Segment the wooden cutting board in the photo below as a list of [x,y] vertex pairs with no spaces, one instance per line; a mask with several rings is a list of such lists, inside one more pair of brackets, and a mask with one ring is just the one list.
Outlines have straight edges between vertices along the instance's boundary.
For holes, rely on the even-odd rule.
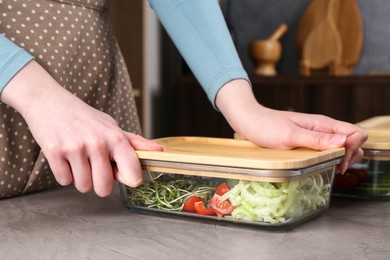
[[299,169],[304,168],[344,156],[344,148],[337,148],[324,151],[316,151],[304,148],[289,150],[266,149],[244,140],[218,138],[196,137],[167,137],[153,140],[165,147],[165,152],[145,151],[136,151],[139,158],[143,159],[170,162],[188,163],[204,165],[258,169]]
[[297,27],[296,38],[297,48],[301,58],[303,53],[303,48],[305,41],[310,33],[320,22],[324,20],[326,16],[327,0],[312,0],[301,17]]
[[358,61],[360,57],[363,41],[363,23],[360,11],[358,4],[355,0],[338,0],[338,10],[335,11],[335,23],[340,35],[343,47],[342,57],[341,62],[343,66],[349,67],[354,66]]
[[324,19],[317,24],[309,33],[304,43],[302,60],[307,62],[310,68],[315,69],[323,69],[332,66],[337,66],[340,64],[343,47],[341,41],[340,35],[336,27],[336,24],[334,18],[334,14],[337,9],[338,0],[327,0]]
[[[359,7],[356,0],[335,0],[334,7],[332,13],[332,20],[333,20],[341,42],[341,50],[340,67],[341,74],[352,74],[353,66],[359,61],[363,40],[363,23]],[[312,0],[303,14],[297,28],[296,39],[298,52],[301,59],[303,59],[305,43],[310,35],[322,22],[326,17],[326,11],[330,0]],[[322,44],[321,40],[317,40],[319,46]],[[317,47],[317,52],[321,53],[321,49]],[[313,62],[318,64],[315,66],[319,68],[318,62]],[[308,64],[312,63],[309,59]],[[315,46],[311,48],[316,50]]]

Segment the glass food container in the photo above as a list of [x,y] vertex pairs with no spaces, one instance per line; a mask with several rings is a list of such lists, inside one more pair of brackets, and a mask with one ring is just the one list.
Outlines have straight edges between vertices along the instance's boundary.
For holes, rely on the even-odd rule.
[[364,159],[347,170],[347,172],[343,175],[337,175],[335,179],[334,190],[334,196],[357,198],[361,199],[386,200],[390,200],[390,116],[377,116],[356,124],[367,130],[368,134],[368,140],[362,146],[364,153]]
[[125,206],[132,211],[149,214],[176,215],[259,226],[272,229],[293,227],[297,224],[308,220],[321,214],[329,207],[330,197],[336,167],[344,153],[344,148],[337,148],[325,151],[314,151],[309,149],[279,150],[265,149],[245,140],[197,137],[169,137],[154,140],[165,147],[165,152],[145,151],[136,151],[143,167],[144,175],[144,183],[136,188],[130,188],[121,184],[121,194]]

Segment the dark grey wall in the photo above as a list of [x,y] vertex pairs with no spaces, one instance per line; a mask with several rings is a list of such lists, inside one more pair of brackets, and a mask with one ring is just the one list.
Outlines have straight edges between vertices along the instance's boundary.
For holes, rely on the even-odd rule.
[[[248,54],[248,46],[251,41],[255,39],[262,39],[268,37],[276,28],[281,23],[286,23],[289,27],[289,31],[282,37],[283,54],[277,68],[279,74],[298,74],[298,59],[295,41],[296,28],[300,18],[311,0],[222,0],[221,5],[227,21],[231,26],[234,31],[234,38],[236,42],[236,46],[245,68],[248,72],[252,71],[253,67]],[[355,74],[367,74],[373,71],[390,71],[390,0],[358,0],[363,19],[364,27],[364,37],[363,48],[360,60],[355,69]]]

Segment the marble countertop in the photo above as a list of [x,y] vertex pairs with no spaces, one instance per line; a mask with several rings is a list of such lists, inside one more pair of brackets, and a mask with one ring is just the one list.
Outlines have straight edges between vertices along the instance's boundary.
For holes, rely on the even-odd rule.
[[88,194],[80,194],[71,187],[0,201],[0,259],[89,259],[93,260],[110,259],[248,259],[390,259],[390,201],[367,201],[348,199],[332,198],[331,207],[321,216],[300,225],[289,231],[265,231],[257,228],[225,224],[215,221],[202,221],[198,219],[180,218],[171,218],[138,214],[128,211],[122,204],[118,189],[112,196],[103,199],[98,197],[92,192]]

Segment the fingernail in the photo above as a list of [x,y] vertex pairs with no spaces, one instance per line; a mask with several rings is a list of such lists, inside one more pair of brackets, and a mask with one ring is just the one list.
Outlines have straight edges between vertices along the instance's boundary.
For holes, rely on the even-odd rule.
[[134,181],[134,185],[132,186],[133,188],[137,187],[141,185],[143,181],[143,178],[142,177],[138,178],[138,179]]
[[347,171],[348,167],[348,163],[347,162],[342,170],[342,174],[343,174]]
[[138,187],[138,186],[142,184],[143,180],[143,178],[142,177],[138,177],[134,178],[133,176],[128,176],[127,178],[123,178],[125,182],[124,184],[132,188]]
[[339,166],[341,167],[338,167],[338,170],[340,174],[343,174],[347,171],[348,167],[348,163],[344,163],[346,164],[342,163],[344,164]]
[[332,137],[330,141],[332,145],[334,145],[338,147],[342,146],[345,142],[346,140],[346,136],[342,135],[336,135]]
[[117,181],[130,187],[133,188],[137,187],[142,184],[143,180],[143,178],[142,176],[135,179],[122,176],[119,172],[116,175],[115,173],[115,178]]

